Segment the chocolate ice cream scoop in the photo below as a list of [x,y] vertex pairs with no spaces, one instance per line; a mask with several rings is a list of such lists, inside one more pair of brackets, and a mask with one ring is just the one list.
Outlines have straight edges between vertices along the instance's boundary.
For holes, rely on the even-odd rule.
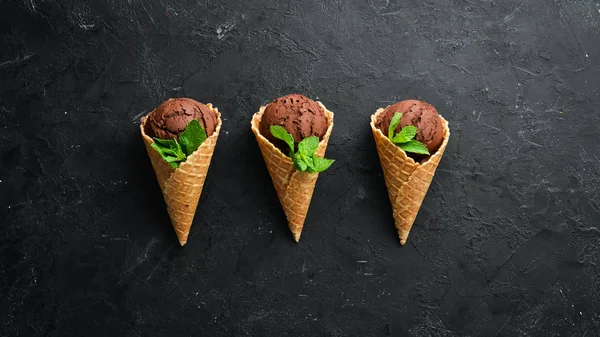
[[144,127],[144,131],[148,136],[163,139],[173,139],[179,136],[183,132],[190,121],[196,118],[204,128],[208,137],[214,132],[218,122],[216,114],[204,104],[188,98],[171,98],[164,102],[148,115]]
[[405,100],[387,107],[379,116],[376,125],[385,135],[387,135],[389,126],[393,116],[397,112],[402,113],[402,117],[398,126],[395,131],[395,133],[400,131],[404,127],[409,125],[417,127],[417,132],[415,139],[426,146],[432,156],[443,142],[443,127],[441,119],[436,109],[431,105],[422,101],[414,100]]
[[291,134],[296,144],[310,136],[315,136],[322,140],[328,128],[328,123],[323,108],[317,103],[311,99],[299,94],[289,94],[289,95],[281,97],[268,104],[264,111],[259,128],[261,134],[286,154],[289,152],[289,147],[282,141],[274,137],[269,128],[274,125],[282,126],[287,132]]

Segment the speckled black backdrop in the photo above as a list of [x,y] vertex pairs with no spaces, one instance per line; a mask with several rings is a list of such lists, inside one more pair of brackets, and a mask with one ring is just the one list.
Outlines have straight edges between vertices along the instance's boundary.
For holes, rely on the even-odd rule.
[[[507,0],[367,1],[168,1],[118,0],[79,1],[0,1],[0,223],[0,331],[9,336],[113,335],[298,336],[600,336],[600,113],[600,6],[594,1]],[[251,115],[271,98],[295,91],[319,99],[335,113],[335,126],[327,153],[337,163],[320,176],[300,244],[294,243],[249,125]],[[139,118],[167,98],[183,96],[216,104],[225,116],[223,126],[187,247],[179,247],[138,131]],[[375,109],[414,96],[434,104],[450,123],[452,137],[406,246],[399,245],[368,119]]]

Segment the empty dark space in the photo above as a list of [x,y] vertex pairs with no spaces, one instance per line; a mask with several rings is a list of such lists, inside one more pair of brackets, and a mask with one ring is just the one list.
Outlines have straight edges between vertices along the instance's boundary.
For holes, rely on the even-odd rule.
[[[600,330],[600,32],[600,6],[593,1],[505,0],[225,1],[112,0],[74,1],[0,1],[0,332],[9,336],[599,336]],[[296,92],[322,102],[336,117],[326,156],[337,161],[320,175],[300,242],[295,244],[250,126],[251,115],[272,99]],[[220,108],[223,125],[187,245],[180,248],[140,135],[139,119],[169,97],[188,97]],[[430,102],[450,124],[451,138],[406,244],[400,245],[368,118],[376,109],[409,98]]]

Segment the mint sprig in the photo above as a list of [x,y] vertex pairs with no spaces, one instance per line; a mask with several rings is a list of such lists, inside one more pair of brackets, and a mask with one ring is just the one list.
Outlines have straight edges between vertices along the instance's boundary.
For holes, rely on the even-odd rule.
[[179,168],[179,164],[187,159],[187,157],[197,150],[200,145],[206,140],[207,136],[205,129],[200,124],[198,120],[194,119],[189,122],[185,129],[178,138],[170,140],[165,140],[154,137],[154,141],[151,145],[173,169]]
[[194,119],[189,122],[185,130],[181,134],[178,139],[184,153],[188,156],[190,155],[206,140],[207,136],[205,129],[202,126],[197,119]]
[[403,127],[400,131],[394,135],[396,129],[402,117],[402,113],[396,112],[392,118],[388,130],[388,138],[396,145],[400,147],[404,151],[418,154],[431,155],[425,145],[418,141],[414,139],[417,133],[417,127],[413,126],[407,126]]
[[270,127],[270,131],[275,138],[282,140],[288,145],[290,149],[289,156],[292,160],[296,169],[301,172],[316,173],[324,171],[330,167],[334,161],[334,160],[322,158],[316,155],[315,151],[317,150],[319,143],[319,138],[315,136],[311,136],[304,139],[298,143],[298,149],[295,153],[295,143],[293,137],[283,127],[276,125]]

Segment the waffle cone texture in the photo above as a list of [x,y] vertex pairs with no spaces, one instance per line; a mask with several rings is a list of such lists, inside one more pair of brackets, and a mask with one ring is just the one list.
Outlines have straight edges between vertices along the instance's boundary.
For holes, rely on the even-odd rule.
[[140,128],[141,134],[149,157],[164,198],[171,221],[181,246],[186,244],[203,187],[217,141],[221,127],[221,118],[217,108],[208,103],[207,107],[216,113],[218,121],[217,126],[213,134],[206,139],[184,162],[180,163],[179,168],[173,169],[152,146],[153,139],[144,133],[144,127],[147,117],[142,117]]
[[413,224],[447,145],[450,134],[447,121],[441,117],[443,128],[443,141],[439,149],[423,163],[417,163],[395,144],[375,126],[379,115],[385,110],[381,108],[372,115],[370,124],[373,133],[389,196],[393,211],[393,216],[400,240],[401,245],[405,244],[411,228]]
[[[289,227],[293,235],[295,241],[298,242],[300,238],[317,179],[319,173],[314,173],[300,172],[296,170],[290,157],[285,155],[259,132],[259,128],[263,113],[266,107],[262,106],[254,115],[251,122],[251,128],[254,133],[263,157],[287,219]],[[322,102],[317,102],[323,109],[328,122],[328,127],[326,133],[317,148],[316,153],[319,157],[323,157],[332,131],[334,113],[326,109]]]

